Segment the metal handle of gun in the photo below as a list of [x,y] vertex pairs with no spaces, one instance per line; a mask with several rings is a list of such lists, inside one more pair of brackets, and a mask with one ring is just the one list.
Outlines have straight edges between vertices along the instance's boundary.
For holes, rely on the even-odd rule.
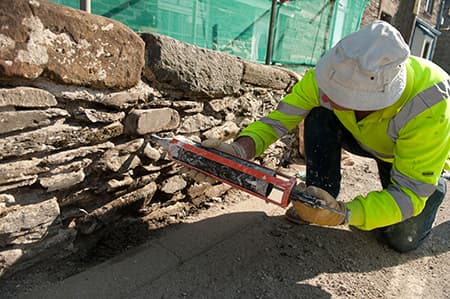
[[328,206],[325,201],[310,194],[303,191],[299,191],[294,188],[291,193],[291,200],[296,200],[309,205],[314,208],[316,208],[325,209],[333,212],[343,216],[346,216],[345,212],[343,212]]

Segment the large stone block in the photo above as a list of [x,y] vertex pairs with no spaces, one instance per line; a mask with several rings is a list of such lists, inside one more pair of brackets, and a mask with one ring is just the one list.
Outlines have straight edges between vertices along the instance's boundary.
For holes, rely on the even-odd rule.
[[46,1],[14,0],[16,1],[0,1],[0,18],[1,22],[0,35],[0,79],[23,78],[34,80],[42,75],[67,84],[90,86],[98,88],[127,88],[135,85],[139,82],[144,62],[144,44],[141,38],[127,27],[119,22],[106,18]]
[[186,94],[192,96],[198,96],[217,97],[234,94],[240,90],[243,71],[243,63],[239,58],[230,55],[201,48],[184,43],[168,37],[149,33],[141,35],[146,44],[146,65],[144,71],[144,77],[148,80],[160,84],[165,87],[182,91]]

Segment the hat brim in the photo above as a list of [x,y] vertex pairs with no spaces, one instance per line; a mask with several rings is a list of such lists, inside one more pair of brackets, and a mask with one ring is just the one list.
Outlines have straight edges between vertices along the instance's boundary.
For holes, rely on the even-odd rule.
[[364,111],[379,110],[387,107],[395,103],[400,97],[405,89],[407,73],[405,64],[403,63],[398,74],[391,83],[388,90],[381,92],[353,90],[342,86],[336,83],[336,81],[329,80],[327,75],[331,70],[328,66],[328,52],[319,61],[316,66],[314,73],[315,78],[320,88],[333,102],[342,107],[352,110]]

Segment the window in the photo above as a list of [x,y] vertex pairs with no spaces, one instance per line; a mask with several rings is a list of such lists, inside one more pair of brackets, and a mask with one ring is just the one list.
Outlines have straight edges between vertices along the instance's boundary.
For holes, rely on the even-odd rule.
[[426,41],[424,45],[422,55],[420,55],[424,58],[429,59],[430,41]]
[[434,4],[434,0],[426,0],[425,8],[425,12],[431,14],[432,14]]

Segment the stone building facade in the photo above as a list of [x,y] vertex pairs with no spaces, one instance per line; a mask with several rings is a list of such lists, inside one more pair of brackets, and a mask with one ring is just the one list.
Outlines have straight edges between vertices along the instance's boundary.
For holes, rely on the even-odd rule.
[[440,24],[441,19],[448,19],[448,11],[449,1],[427,0],[370,0],[363,15],[361,24],[362,26],[374,20],[380,19],[388,22],[395,26],[402,34],[405,40],[410,46],[412,54],[432,60],[448,71],[449,57],[447,53],[444,49],[448,49],[448,29]]
[[443,68],[446,72],[450,74],[450,49],[449,51],[450,45],[450,0],[447,0],[444,7],[442,11],[443,23],[440,28],[441,35],[439,36],[436,47],[433,60]]

